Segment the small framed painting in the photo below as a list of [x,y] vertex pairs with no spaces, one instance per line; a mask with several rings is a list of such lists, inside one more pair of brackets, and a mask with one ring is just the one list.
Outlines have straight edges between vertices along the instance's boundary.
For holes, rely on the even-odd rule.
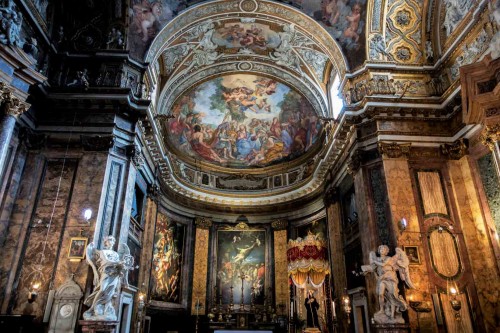
[[421,263],[420,259],[418,246],[404,246],[404,250],[409,260],[409,264],[412,265],[418,265]]
[[83,237],[72,237],[70,241],[70,244],[68,253],[68,257],[69,259],[80,260],[84,259],[85,255],[85,250],[87,246],[88,239]]

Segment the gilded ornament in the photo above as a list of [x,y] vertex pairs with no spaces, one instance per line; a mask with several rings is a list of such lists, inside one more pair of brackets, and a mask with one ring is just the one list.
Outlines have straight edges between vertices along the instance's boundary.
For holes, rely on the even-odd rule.
[[405,144],[399,144],[395,142],[389,142],[391,143],[383,142],[379,142],[378,145],[378,149],[380,154],[387,158],[402,158],[400,157],[408,158],[410,153],[411,143]]
[[440,146],[442,154],[453,160],[457,160],[468,154],[468,140],[463,138],[456,141],[451,144],[444,144]]
[[195,226],[196,224],[197,228],[204,229],[210,229],[211,225],[212,227],[212,222],[209,218],[203,217],[196,217],[195,220]]
[[284,230],[286,229],[288,224],[287,220],[281,219],[280,219],[273,221],[271,224],[272,228],[277,231],[280,230]]
[[500,139],[500,124],[495,124],[497,125],[490,126],[486,126],[483,131],[481,135],[481,140],[482,144],[488,146],[490,150],[494,151],[495,147],[495,145]]

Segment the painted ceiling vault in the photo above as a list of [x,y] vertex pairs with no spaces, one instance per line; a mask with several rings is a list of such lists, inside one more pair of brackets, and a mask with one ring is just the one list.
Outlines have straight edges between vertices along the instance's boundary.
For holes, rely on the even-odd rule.
[[[458,67],[481,56],[496,31],[482,12],[487,5],[487,0],[293,0],[288,1],[250,0],[179,1],[132,1],[128,39],[131,56],[149,64],[144,87],[152,102],[149,111],[151,122],[146,143],[166,185],[181,196],[213,204],[249,207],[288,202],[316,194],[339,160],[347,158],[345,152],[355,134],[352,124],[385,103],[387,114],[392,114],[390,103],[397,103],[397,110],[412,109],[412,115],[447,117],[446,105],[458,91]],[[340,92],[344,106],[339,118],[332,113],[330,88],[336,76],[340,77]],[[473,31],[475,36],[463,40],[463,31]]]

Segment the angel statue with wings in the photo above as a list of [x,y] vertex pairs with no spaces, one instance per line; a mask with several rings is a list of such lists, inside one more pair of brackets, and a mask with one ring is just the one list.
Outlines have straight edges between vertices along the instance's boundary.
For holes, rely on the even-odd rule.
[[396,253],[393,257],[388,256],[389,251],[389,247],[383,244],[377,248],[380,256],[377,256],[375,252],[371,251],[369,256],[370,260],[370,264],[361,267],[364,274],[375,272],[377,279],[376,291],[379,299],[380,310],[374,316],[374,321],[379,324],[387,324],[404,323],[401,312],[406,311],[409,306],[399,293],[398,284],[398,278],[395,271],[398,271],[400,277],[406,284],[410,288],[415,288],[410,279],[408,266],[410,261],[402,249],[396,247]]
[[117,321],[115,309],[113,305],[113,299],[119,295],[122,283],[128,287],[128,271],[133,269],[134,259],[130,254],[130,250],[126,244],[120,243],[118,247],[118,252],[114,251],[115,238],[111,236],[104,237],[103,250],[98,250],[93,242],[87,246],[86,253],[87,261],[93,270],[94,276],[94,290],[85,300],[84,304],[91,307],[83,314],[84,320]]

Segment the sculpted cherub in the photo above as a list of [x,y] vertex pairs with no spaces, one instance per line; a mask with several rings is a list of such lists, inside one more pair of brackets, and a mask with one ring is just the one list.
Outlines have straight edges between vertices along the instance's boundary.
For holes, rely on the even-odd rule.
[[83,314],[84,320],[92,320],[113,321],[117,320],[116,312],[112,303],[113,299],[119,295],[122,283],[128,287],[128,271],[133,269],[134,259],[130,254],[130,250],[126,244],[120,243],[117,252],[113,250],[115,239],[112,235],[104,238],[103,250],[97,250],[93,242],[88,245],[86,251],[87,261],[93,270],[94,276],[94,291],[85,300],[84,304],[91,307]]
[[396,253],[393,257],[388,256],[389,250],[387,245],[382,245],[378,247],[379,256],[377,256],[374,251],[370,252],[370,264],[361,266],[364,275],[373,271],[376,274],[377,282],[376,290],[379,301],[380,309],[374,316],[375,323],[405,323],[401,315],[401,311],[406,311],[408,307],[407,303],[399,293],[398,284],[398,278],[396,272],[399,272],[400,277],[406,284],[410,288],[415,288],[411,281],[408,268],[409,262],[408,258],[402,249],[396,247]]

